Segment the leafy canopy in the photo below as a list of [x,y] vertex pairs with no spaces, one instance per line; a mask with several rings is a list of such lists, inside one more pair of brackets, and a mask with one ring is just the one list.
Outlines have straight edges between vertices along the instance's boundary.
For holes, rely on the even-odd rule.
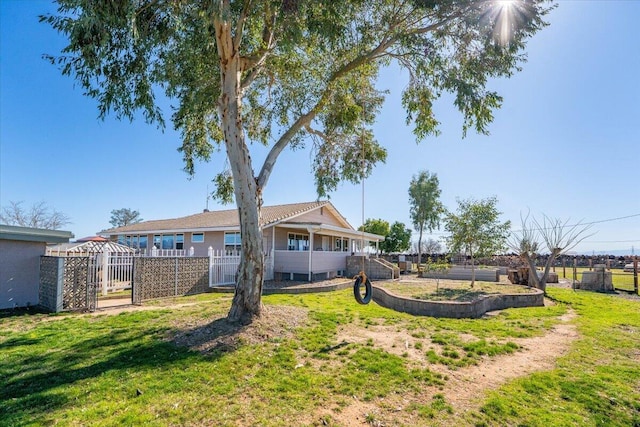
[[[313,152],[313,170],[320,197],[335,189],[341,180],[356,182],[368,175],[375,164],[386,159],[386,150],[375,139],[371,129],[386,94],[375,86],[380,68],[394,63],[408,72],[409,80],[401,96],[408,124],[412,124],[418,140],[438,133],[439,124],[433,109],[434,101],[447,91],[454,94],[454,103],[463,115],[463,136],[469,128],[484,134],[503,98],[486,87],[489,79],[513,74],[525,59],[523,51],[527,39],[547,24],[542,20],[550,8],[545,0],[518,0],[511,2],[487,0],[224,0],[201,2],[182,0],[58,0],[58,14],[40,17],[70,40],[60,56],[46,57],[79,82],[86,94],[98,100],[100,118],[112,112],[119,118],[133,119],[140,110],[146,121],[164,127],[168,112],[161,108],[164,95],[172,101],[171,120],[182,137],[181,148],[187,173],[194,174],[197,160],[208,161],[224,142],[226,125],[240,126],[248,144],[261,144],[271,148],[256,178],[259,188],[265,187],[278,155],[287,147],[295,149],[310,145]],[[225,124],[221,115],[223,74],[229,61],[237,61],[240,80],[236,88],[238,115]],[[217,196],[229,202],[234,187],[228,169],[216,176]]]
[[363,231],[369,233],[380,235],[385,237],[389,234],[390,230],[390,226],[388,222],[382,219],[374,219],[370,218],[365,221],[365,223],[358,228],[358,231]]
[[462,253],[475,257],[492,256],[504,250],[511,226],[510,221],[500,223],[499,218],[501,213],[497,209],[497,197],[491,197],[478,201],[472,199],[458,200],[458,207],[456,213],[447,213],[445,220],[445,228],[449,234],[447,241],[451,253]]
[[389,233],[381,244],[381,249],[386,253],[404,252],[410,248],[411,234],[411,230],[406,227],[405,224],[396,221],[391,225]]
[[440,218],[445,209],[439,199],[441,192],[438,178],[436,174],[432,174],[427,171],[421,171],[418,175],[413,177],[410,183],[409,190],[410,216],[414,227],[420,231],[425,230],[432,231],[439,227]]
[[143,220],[140,216],[140,214],[137,210],[133,210],[128,208],[120,208],[122,209],[112,210],[111,215],[110,224],[115,227],[125,226],[127,225],[139,223]]

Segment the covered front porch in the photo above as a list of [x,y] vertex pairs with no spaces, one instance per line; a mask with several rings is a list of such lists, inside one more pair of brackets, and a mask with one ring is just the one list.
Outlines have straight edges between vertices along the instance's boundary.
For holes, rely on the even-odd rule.
[[356,254],[368,254],[377,251],[378,243],[385,238],[378,235],[330,225],[318,224],[294,224],[288,223],[274,227],[271,233],[271,248],[274,276],[283,280],[302,280],[313,281],[329,279],[345,275],[347,267],[347,257]]

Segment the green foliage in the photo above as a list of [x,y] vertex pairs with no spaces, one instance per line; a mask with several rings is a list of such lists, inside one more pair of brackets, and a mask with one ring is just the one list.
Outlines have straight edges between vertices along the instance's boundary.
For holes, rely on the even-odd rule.
[[[265,185],[274,159],[286,147],[296,148],[310,141],[315,151],[314,168],[319,195],[335,189],[340,180],[358,181],[369,174],[374,164],[386,160],[386,149],[375,140],[370,130],[386,94],[375,87],[380,68],[394,62],[412,76],[402,96],[407,118],[419,140],[439,132],[432,105],[445,92],[451,92],[463,117],[463,135],[470,127],[484,134],[502,97],[485,88],[490,78],[512,75],[525,59],[522,52],[528,39],[547,24],[543,20],[549,9],[542,0],[519,3],[510,19],[508,39],[501,39],[495,25],[505,20],[505,11],[491,2],[466,0],[456,2],[368,0],[331,1],[237,1],[206,3],[125,0],[106,4],[95,0],[58,0],[58,14],[39,17],[69,39],[60,56],[45,56],[65,74],[75,78],[88,96],[98,100],[100,118],[113,111],[117,117],[132,120],[140,110],[146,121],[164,126],[166,115],[157,104],[162,92],[174,101],[173,124],[181,132],[185,169],[194,174],[195,159],[208,161],[223,142],[230,145],[230,132],[241,131],[240,145],[247,141],[268,145],[275,141],[271,154],[260,173],[260,186]],[[231,98],[223,97],[225,81],[239,75],[240,79]]]
[[390,230],[390,226],[388,222],[384,220],[380,219],[374,219],[370,218],[365,221],[365,223],[358,228],[358,231],[363,231],[369,233],[380,235],[385,237],[389,234]]
[[441,191],[439,188],[439,182],[436,174],[431,174],[426,170],[420,172],[417,176],[413,176],[409,188],[410,215],[414,227],[419,233],[418,241],[417,245],[418,249],[418,271],[421,271],[422,247],[422,242],[423,232],[426,230],[430,232],[439,227],[440,217],[444,212],[444,208],[439,199]]
[[144,220],[140,217],[140,213],[136,210],[134,210],[127,208],[120,208],[122,209],[112,210],[111,215],[110,224],[114,227],[118,227],[125,226],[138,223]]
[[478,201],[472,199],[458,200],[457,213],[447,213],[445,221],[445,228],[449,234],[447,241],[451,253],[463,253],[475,257],[491,256],[504,250],[510,227],[510,220],[500,224],[499,219],[500,213],[496,208],[497,200],[496,196]]
[[439,227],[440,217],[444,209],[439,199],[441,192],[438,178],[436,174],[431,174],[427,171],[421,171],[418,175],[413,177],[410,183],[409,190],[410,214],[413,225],[422,235],[423,229],[430,232]]
[[406,227],[405,224],[396,221],[391,225],[390,230],[384,241],[381,244],[381,249],[386,253],[402,252],[407,250],[410,248],[411,234],[411,230]]

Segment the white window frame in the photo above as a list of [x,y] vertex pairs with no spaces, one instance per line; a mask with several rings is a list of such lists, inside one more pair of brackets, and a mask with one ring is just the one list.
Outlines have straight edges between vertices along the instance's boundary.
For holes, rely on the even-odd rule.
[[[192,233],[191,236],[191,243],[204,243],[204,233]],[[201,240],[194,240],[195,235],[196,236],[201,236]]]
[[[288,233],[287,244],[287,249],[290,251],[308,251],[309,249],[310,239],[308,234],[294,233]],[[303,245],[301,250],[299,241],[306,242],[306,246]],[[292,240],[297,243],[293,245],[289,245]]]

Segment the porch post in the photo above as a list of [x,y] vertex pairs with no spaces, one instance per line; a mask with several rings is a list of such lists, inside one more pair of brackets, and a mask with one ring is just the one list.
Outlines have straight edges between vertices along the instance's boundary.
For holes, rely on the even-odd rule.
[[312,267],[313,265],[312,260],[312,256],[314,245],[314,234],[312,230],[313,229],[308,229],[309,233],[310,233],[309,246],[309,253],[308,274],[308,281],[312,283]]
[[275,273],[275,239],[276,227],[275,224],[272,228],[272,233],[271,256],[271,264],[272,272]]

